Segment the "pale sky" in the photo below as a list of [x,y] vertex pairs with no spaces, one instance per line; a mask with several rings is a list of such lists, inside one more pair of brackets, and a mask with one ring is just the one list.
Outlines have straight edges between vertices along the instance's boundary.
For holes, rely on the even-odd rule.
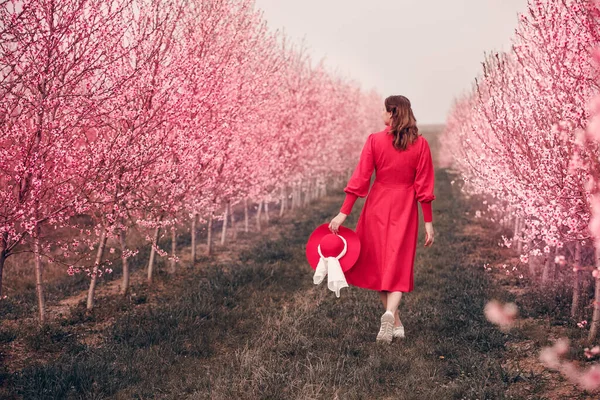
[[358,81],[365,90],[374,88],[384,97],[394,94],[402,94],[410,99],[419,124],[443,123],[454,98],[470,88],[480,71],[485,52],[510,49],[511,38],[517,25],[518,13],[525,12],[528,0],[256,0],[256,7],[263,10],[270,29],[283,29],[297,44],[304,40],[315,62],[324,57],[330,70]]

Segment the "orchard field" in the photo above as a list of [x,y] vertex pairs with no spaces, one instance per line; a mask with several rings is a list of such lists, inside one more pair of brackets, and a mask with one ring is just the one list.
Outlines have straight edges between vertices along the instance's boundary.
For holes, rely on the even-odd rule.
[[[414,291],[404,296],[399,309],[407,337],[383,346],[375,341],[383,308],[376,292],[354,287],[344,288],[339,299],[323,285],[314,286],[304,247],[313,229],[337,216],[367,134],[381,130],[383,96],[312,61],[307,49],[292,42],[283,32],[269,30],[263,15],[250,0],[0,0],[0,397],[10,399],[232,399],[596,399],[600,385],[600,69],[600,3],[586,0],[531,0],[519,19],[509,51],[487,53],[471,90],[456,98],[444,126],[418,125],[432,148],[436,170],[433,247],[424,249],[424,228],[420,220]],[[365,198],[361,198],[344,225],[354,229]]]
[[[354,287],[346,288],[339,299],[324,287],[312,284],[312,272],[303,252],[310,231],[336,214],[344,198],[340,187],[281,218],[273,215],[259,236],[238,231],[239,242],[227,250],[217,246],[216,253],[169,275],[167,263],[160,263],[153,288],[134,273],[129,297],[123,298],[108,292],[101,296],[92,313],[86,312],[85,296],[40,330],[20,320],[28,316],[25,307],[5,316],[2,327],[2,353],[4,357],[3,394],[10,398],[249,398],[384,398],[428,399],[451,398],[556,398],[577,393],[572,386],[543,368],[536,354],[554,336],[568,333],[570,338],[583,339],[582,330],[568,323],[568,294],[557,285],[550,295],[539,296],[530,279],[486,270],[483,264],[519,264],[512,249],[501,249],[496,242],[501,235],[509,233],[475,216],[474,201],[463,196],[451,182],[456,179],[448,170],[437,168],[436,181],[439,199],[433,208],[437,238],[433,248],[425,249],[421,222],[415,270],[415,291],[404,297],[399,311],[406,330],[406,338],[388,347],[375,343],[382,307],[375,292]],[[523,320],[508,334],[501,332],[483,316],[483,308],[490,298],[519,303]],[[189,234],[181,234],[182,260],[189,260]],[[149,254],[135,256],[133,270],[144,269]],[[428,132],[424,132],[436,153],[439,128]],[[354,229],[363,200],[345,223]],[[68,300],[77,299],[77,286],[73,284]],[[48,302],[51,311],[62,301],[58,294],[55,302]],[[580,393],[575,398],[594,398]],[[102,283],[109,288],[111,280]]]
[[[54,318],[41,329],[26,321],[32,305],[5,310],[2,326],[3,396],[10,398],[237,398],[252,399],[327,398],[406,399],[473,398],[593,399],[540,364],[537,353],[554,339],[565,335],[584,345],[585,333],[569,319],[569,292],[559,283],[542,292],[527,271],[511,271],[521,264],[514,250],[497,246],[501,236],[511,232],[476,216],[479,201],[464,196],[454,183],[457,177],[446,169],[437,168],[434,216],[437,238],[433,248],[423,248],[424,232],[421,221],[415,271],[415,291],[404,296],[399,311],[406,330],[406,338],[383,347],[375,342],[382,306],[375,292],[353,287],[344,289],[339,299],[323,285],[315,286],[304,253],[306,241],[314,227],[333,218],[344,199],[340,186],[283,217],[272,216],[257,236],[255,218],[248,234],[239,228],[236,243],[227,248],[216,246],[215,253],[168,274],[168,261],[158,259],[157,277],[150,288],[144,274],[133,273],[130,294],[125,299],[108,290],[115,281],[107,279],[99,287],[98,305],[90,313],[86,308],[86,291],[71,282],[69,291],[58,291],[65,283],[58,279],[55,300],[47,302]],[[520,322],[507,334],[485,319],[483,308],[490,299],[516,302],[520,308]],[[182,263],[190,262],[189,232],[180,239]],[[134,256],[132,270],[146,272],[148,253]],[[439,126],[423,132],[437,154]],[[345,225],[354,228],[364,200],[360,200]],[[508,275],[502,265],[510,266]]]

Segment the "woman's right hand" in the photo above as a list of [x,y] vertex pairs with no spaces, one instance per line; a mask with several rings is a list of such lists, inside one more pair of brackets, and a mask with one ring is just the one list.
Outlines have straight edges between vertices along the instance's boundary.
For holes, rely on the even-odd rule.
[[427,222],[425,223],[426,237],[424,247],[429,247],[433,244],[434,240],[434,234],[433,223],[431,222]]

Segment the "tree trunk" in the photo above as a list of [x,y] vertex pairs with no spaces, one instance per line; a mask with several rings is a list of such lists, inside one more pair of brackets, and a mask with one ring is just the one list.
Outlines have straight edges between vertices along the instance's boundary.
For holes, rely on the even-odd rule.
[[309,203],[310,205],[310,194],[312,191],[312,181],[308,178],[304,186],[304,204],[306,207]]
[[310,179],[307,179],[304,189],[304,198],[303,205],[306,206],[308,205],[310,201],[311,181]]
[[248,209],[248,205],[247,198],[244,198],[244,206],[245,224],[245,232],[248,233],[249,231],[249,222]]
[[261,229],[261,217],[262,205],[263,201],[261,199],[258,204],[258,208],[256,216],[256,223],[257,229],[260,233]]
[[87,298],[87,309],[90,310],[94,307],[94,297],[97,280],[98,271],[100,266],[107,240],[107,235],[105,229],[103,227],[98,249],[93,269]]
[[130,274],[127,254],[126,247],[126,230],[120,230],[119,234],[119,238],[121,250],[122,267],[123,273],[122,280],[122,284],[120,290],[120,295],[126,296],[128,292],[130,281]]
[[213,212],[212,209],[209,215],[207,231],[207,249],[206,254],[211,256],[212,252],[212,234],[213,216]]
[[519,230],[519,217],[517,216],[515,216],[514,224],[513,241],[513,247],[515,248],[517,247]]
[[5,232],[1,234],[0,235],[0,299],[2,298],[3,286],[2,287],[3,271],[4,267],[6,258],[7,258],[7,240],[6,242],[7,237],[7,233]]
[[148,263],[147,278],[149,284],[151,284],[153,279],[154,260],[155,260],[156,249],[160,230],[160,226],[155,227],[155,232],[152,244],[149,261]]
[[193,215],[192,219],[191,236],[191,265],[194,266],[196,259],[196,235],[197,213],[194,212]]
[[315,194],[317,199],[323,197],[323,180],[319,179],[317,183],[317,188]]
[[[551,279],[556,282],[558,280],[559,272],[559,264],[556,263],[556,261],[554,261],[552,265],[551,271]],[[554,255],[553,259],[556,260],[556,257],[560,255],[558,251],[559,250],[555,248]]]
[[292,205],[291,209],[294,210],[298,207],[298,183],[296,182],[295,181],[292,185]]
[[265,217],[267,225],[268,225],[270,221],[269,213],[269,209],[268,207],[269,203],[270,202],[266,201],[264,202],[265,216]]
[[229,219],[229,211],[230,203],[228,200],[225,206],[223,221],[221,239],[221,245],[224,245],[226,240],[227,228],[228,223]]
[[[536,273],[536,265],[535,265],[538,259],[538,256],[534,256],[530,254],[528,261],[529,273],[532,278],[535,277]],[[530,251],[533,245],[533,241],[531,239],[529,242],[529,247]]]
[[326,180],[323,184],[322,191],[322,196],[325,197],[327,196],[327,182]]
[[[600,323],[600,274],[596,274],[598,275],[594,278],[595,288],[595,293],[593,307],[593,313],[591,325],[588,340],[590,344],[595,341]],[[600,264],[600,250],[597,248],[595,248],[595,265],[597,270],[599,270]]]
[[571,317],[580,320],[580,308],[581,272],[579,269],[581,266],[581,244],[579,240],[575,240],[574,268],[578,269],[574,272],[573,289],[572,303],[571,310]]
[[176,226],[174,222],[171,228],[171,259],[169,263],[169,270],[168,272],[172,274],[176,272],[176,238],[177,240],[176,231]]
[[522,235],[522,231],[525,227],[525,221],[523,218],[519,218],[518,233],[517,251],[520,253],[522,252],[523,246]]
[[281,188],[281,200],[279,216],[282,217],[284,214],[286,203],[286,194],[285,185],[282,185]]
[[230,206],[230,211],[231,225],[232,235],[232,239],[235,240],[237,239],[237,229],[234,210],[232,206]]
[[43,269],[40,251],[40,245],[39,240],[41,228],[38,222],[34,228],[34,243],[35,265],[36,289],[37,298],[38,302],[39,320],[40,324],[45,324],[46,320],[45,300],[44,296],[43,277]]
[[311,184],[311,180],[309,179],[307,179],[304,189],[304,200],[303,205],[306,206],[310,203],[310,198]]
[[554,260],[555,256],[555,248],[556,247],[552,246],[550,248],[550,252],[548,253],[542,274],[542,280],[541,278],[542,285],[546,285],[548,283],[549,279],[552,275],[553,269],[555,264]]

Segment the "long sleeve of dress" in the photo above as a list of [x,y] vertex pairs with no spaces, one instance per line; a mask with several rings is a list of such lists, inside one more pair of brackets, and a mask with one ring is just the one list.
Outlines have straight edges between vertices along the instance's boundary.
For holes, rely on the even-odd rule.
[[346,197],[340,211],[345,214],[349,215],[357,198],[360,197],[362,198],[367,196],[369,190],[371,179],[375,166],[375,162],[372,150],[372,133],[367,139],[363,147],[358,164],[353,173],[344,190]]
[[434,168],[432,160],[431,151],[428,142],[423,137],[423,145],[422,145],[416,170],[415,184],[416,194],[416,198],[420,203],[423,214],[424,222],[432,222],[432,213],[431,202],[436,199],[434,192]]

